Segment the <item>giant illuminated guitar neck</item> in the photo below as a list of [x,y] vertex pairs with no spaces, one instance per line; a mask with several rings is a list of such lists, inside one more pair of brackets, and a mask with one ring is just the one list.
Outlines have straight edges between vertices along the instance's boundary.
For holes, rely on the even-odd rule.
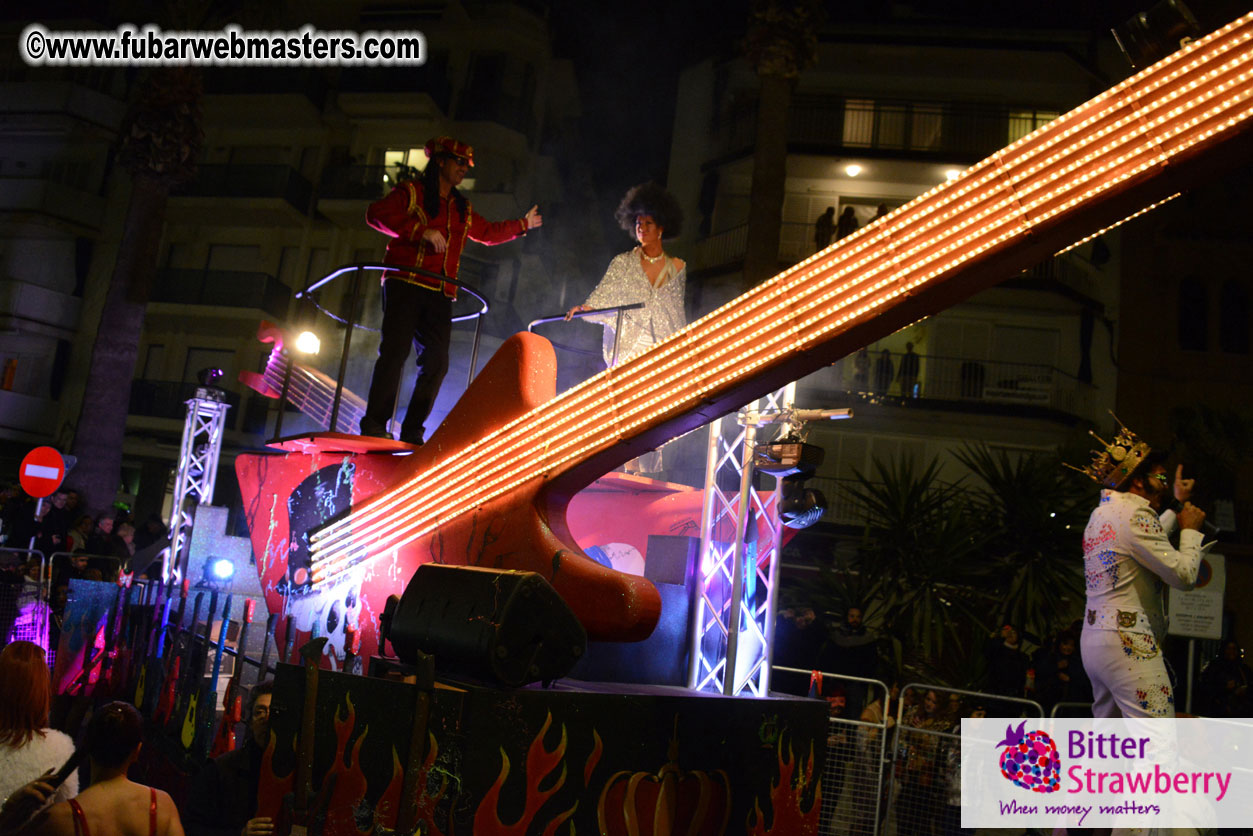
[[374,496],[314,535],[315,578],[329,578],[373,555],[400,548],[522,485],[540,482],[550,504],[558,504],[606,470],[644,449],[736,408],[754,397],[829,363],[921,317],[944,308],[1187,186],[1196,175],[1246,149],[1253,106],[1253,15],[1249,15],[1196,42],[968,169],[965,173],[757,287],[642,354],[583,383],[401,483]]

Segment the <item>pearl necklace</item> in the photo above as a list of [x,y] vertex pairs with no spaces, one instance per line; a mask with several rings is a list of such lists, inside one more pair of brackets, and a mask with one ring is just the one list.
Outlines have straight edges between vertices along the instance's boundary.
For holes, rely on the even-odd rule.
[[641,247],[640,250],[642,258],[647,262],[651,264],[659,262],[665,258],[664,250],[656,257],[649,256]]

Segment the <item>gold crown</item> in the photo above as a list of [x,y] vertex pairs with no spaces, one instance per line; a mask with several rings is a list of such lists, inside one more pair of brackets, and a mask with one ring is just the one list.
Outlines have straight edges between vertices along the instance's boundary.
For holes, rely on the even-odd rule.
[[1084,474],[1102,486],[1113,489],[1119,489],[1151,452],[1150,446],[1142,441],[1111,412],[1119,428],[1112,443],[1107,443],[1090,430],[1090,435],[1103,445],[1104,449],[1092,452],[1092,462],[1085,467],[1079,468],[1066,464],[1068,468]]

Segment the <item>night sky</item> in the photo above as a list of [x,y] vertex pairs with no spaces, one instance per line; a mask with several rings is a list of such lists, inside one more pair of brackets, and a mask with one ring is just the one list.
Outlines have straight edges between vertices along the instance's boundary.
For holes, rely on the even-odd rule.
[[[571,59],[577,68],[584,114],[584,136],[596,156],[597,185],[607,194],[620,193],[629,185],[649,179],[665,182],[679,73],[683,67],[717,53],[735,51],[745,32],[750,0],[684,2],[590,3],[577,0],[553,0],[551,15],[555,55]],[[1151,0],[1051,0],[1007,4],[974,0],[916,0],[904,3],[826,3],[829,24],[933,27],[951,32],[1002,28],[1083,29],[1109,39],[1109,29],[1151,5]],[[1240,5],[1226,0],[1190,0],[1193,10]],[[1229,14],[1216,8],[1211,14],[1229,19],[1240,13],[1238,7]]]
[[572,60],[578,72],[584,117],[584,137],[597,159],[597,185],[608,194],[619,194],[632,184],[651,179],[665,183],[678,79],[681,68],[721,49],[732,48],[743,35],[749,0],[730,0],[724,3],[696,2],[587,3],[576,0],[555,0],[551,16],[555,54]]

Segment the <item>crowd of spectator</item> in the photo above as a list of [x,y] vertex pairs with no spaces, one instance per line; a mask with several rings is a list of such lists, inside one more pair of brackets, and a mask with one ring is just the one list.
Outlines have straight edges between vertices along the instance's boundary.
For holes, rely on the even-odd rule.
[[[1077,621],[1042,641],[1009,622],[989,637],[985,647],[986,677],[982,682],[963,683],[965,688],[1012,698],[1034,700],[1048,713],[1058,703],[1091,703],[1092,689],[1079,654],[1079,625]],[[841,622],[833,626],[830,616],[816,614],[812,606],[797,606],[781,611],[775,633],[774,664],[806,671],[815,670],[863,679],[874,678],[879,670],[878,638],[863,624],[863,610],[856,606],[848,607]],[[809,676],[776,671],[772,686],[778,692],[805,694]],[[842,683],[852,713],[865,706],[867,690],[863,684],[853,681]],[[1224,669],[1240,673],[1229,661]],[[1234,674],[1227,681],[1244,680]]]
[[0,543],[11,549],[32,548],[47,556],[59,553],[77,553],[128,560],[137,551],[167,536],[166,527],[158,515],[150,514],[140,526],[127,508],[120,506],[89,513],[83,508],[80,494],[72,488],[61,488],[40,504],[14,484],[0,490]]

